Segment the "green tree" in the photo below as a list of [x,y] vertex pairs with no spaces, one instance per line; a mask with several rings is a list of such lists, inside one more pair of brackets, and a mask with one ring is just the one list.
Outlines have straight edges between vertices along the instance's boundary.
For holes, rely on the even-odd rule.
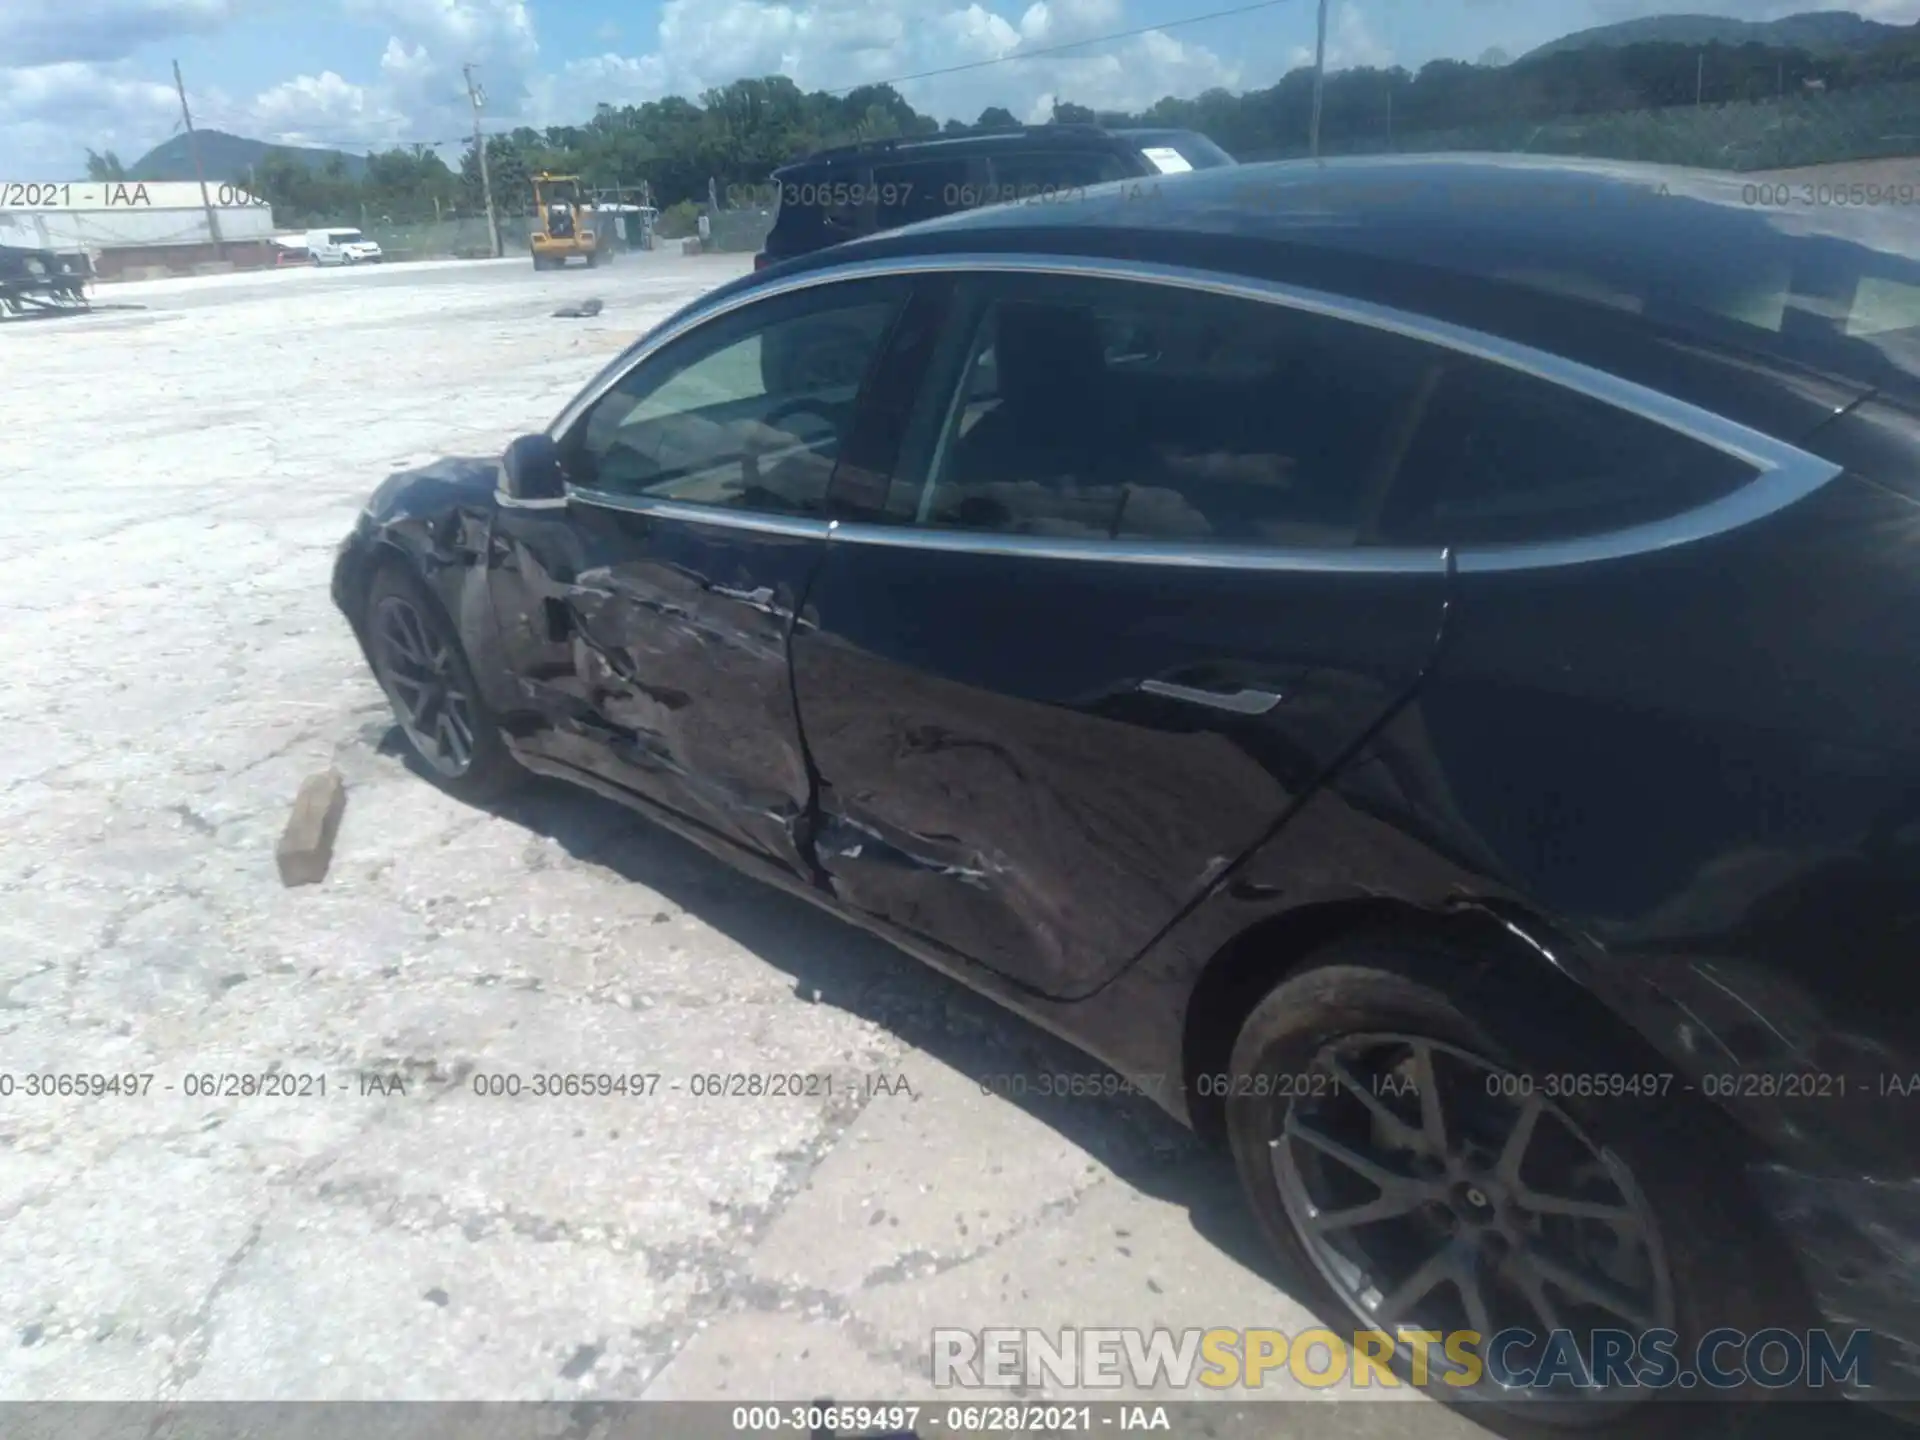
[[116,153],[110,149],[102,153],[96,153],[90,147],[86,154],[86,172],[89,180],[95,182],[124,182],[127,178],[126,169]]

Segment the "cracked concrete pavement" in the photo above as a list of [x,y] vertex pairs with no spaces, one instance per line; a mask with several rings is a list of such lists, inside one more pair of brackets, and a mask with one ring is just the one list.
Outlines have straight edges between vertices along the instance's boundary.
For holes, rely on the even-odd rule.
[[[745,260],[638,256],[602,271],[535,275],[523,260],[354,272],[294,272],[102,288],[101,301],[149,307],[0,328],[0,466],[12,481],[1,520],[0,1071],[15,1083],[0,1099],[0,1399],[929,1399],[928,1329],[946,1326],[1311,1326],[1311,1316],[1272,1284],[1228,1167],[1146,1104],[983,1094],[992,1075],[1100,1068],[860,931],[750,882],[611,803],[541,784],[492,813],[454,803],[401,763],[381,696],[326,594],[332,548],[384,473],[441,453],[488,453],[549,417],[619,346]],[[301,778],[334,764],[350,792],[330,877],[318,887],[281,889],[272,847]],[[1317,1405],[1312,1433],[1345,1436],[1484,1434],[1428,1402]],[[650,1095],[539,1099],[482,1094],[490,1077],[546,1072],[661,1076]],[[791,1098],[697,1097],[696,1074],[830,1076]],[[152,1076],[143,1093],[80,1098],[26,1094],[29,1074]],[[306,1094],[230,1097],[196,1092],[272,1068],[312,1079]],[[559,302],[602,296],[597,318],[551,319]]]

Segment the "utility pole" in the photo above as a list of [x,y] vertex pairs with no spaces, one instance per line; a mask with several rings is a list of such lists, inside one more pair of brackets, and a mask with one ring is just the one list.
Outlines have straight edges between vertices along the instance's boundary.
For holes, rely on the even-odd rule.
[[1325,57],[1329,7],[1328,0],[1319,0],[1315,71],[1310,134],[1310,154],[1314,159],[1319,157],[1325,78]]
[[216,249],[216,255],[223,262],[227,256],[206,180],[179,64],[175,59],[173,67],[190,154],[198,179],[211,239]]
[[1703,49],[1698,55],[1697,61],[1696,96],[1696,107],[1701,106],[1703,99],[1704,77],[1704,65],[1705,53]]
[[491,187],[488,160],[481,128],[480,113],[485,101],[484,91],[474,79],[472,63],[463,67],[474,116],[474,140],[483,188],[483,195],[487,216],[491,256],[498,259],[502,253],[498,224]]

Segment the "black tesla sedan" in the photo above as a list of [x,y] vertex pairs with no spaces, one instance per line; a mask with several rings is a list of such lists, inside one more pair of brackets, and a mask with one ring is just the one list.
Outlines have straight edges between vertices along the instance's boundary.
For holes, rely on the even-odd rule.
[[1521,1406],[1552,1390],[1579,1400],[1530,1413],[1646,1433],[1641,1397],[1833,1386],[1883,1399],[1920,1388],[1920,214],[1906,197],[1599,163],[1459,157],[1227,168],[957,215],[790,262],[713,291],[626,350],[547,427],[495,457],[449,460],[387,480],[340,551],[334,589],[421,760],[454,793],[483,798],[526,770],[568,779],[642,809],[743,868],[829,907],[1072,1039],[1233,1153],[1256,1217],[1303,1294],[1355,1327],[1496,1337],[1465,1391]]

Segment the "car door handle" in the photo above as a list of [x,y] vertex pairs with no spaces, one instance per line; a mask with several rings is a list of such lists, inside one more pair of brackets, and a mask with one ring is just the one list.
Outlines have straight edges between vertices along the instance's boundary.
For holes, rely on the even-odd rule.
[[740,601],[753,607],[771,613],[774,594],[773,588],[763,586],[750,591],[717,585],[709,586],[712,593]]
[[1235,692],[1215,691],[1173,684],[1169,682],[1151,679],[1140,682],[1138,689],[1142,692],[1165,698],[1248,716],[1264,715],[1280,704],[1283,698],[1279,693],[1242,688]]

